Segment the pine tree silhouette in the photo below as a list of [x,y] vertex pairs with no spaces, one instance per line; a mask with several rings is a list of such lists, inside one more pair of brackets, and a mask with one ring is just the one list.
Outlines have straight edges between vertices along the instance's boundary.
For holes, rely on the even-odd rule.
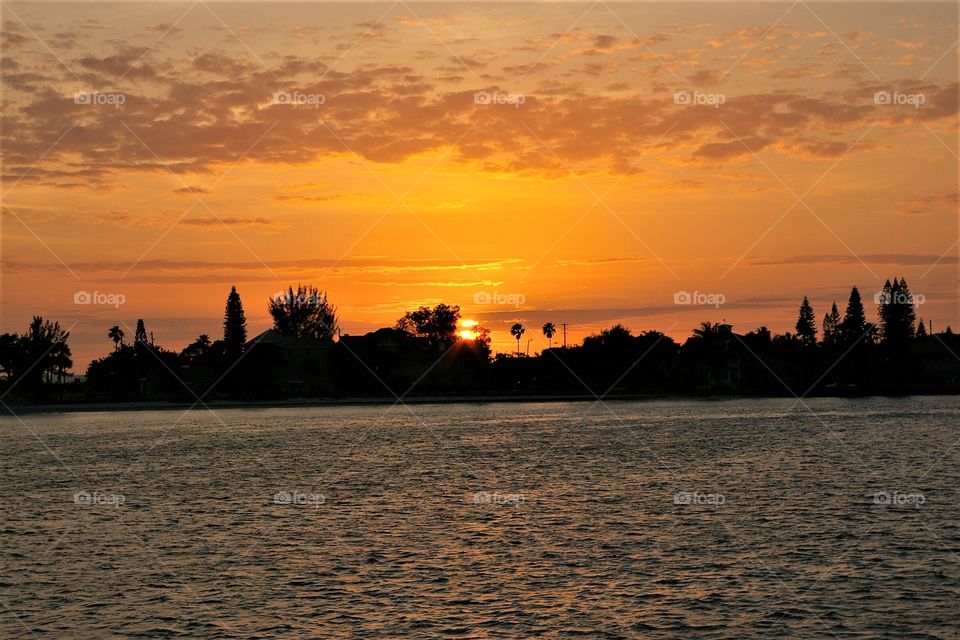
[[238,357],[243,351],[247,336],[245,315],[241,299],[234,285],[228,296],[225,309],[224,322],[224,347],[226,354],[230,357]]
[[806,296],[805,295],[799,310],[799,316],[796,325],[796,329],[797,335],[803,345],[810,347],[815,346],[817,333],[815,313]]

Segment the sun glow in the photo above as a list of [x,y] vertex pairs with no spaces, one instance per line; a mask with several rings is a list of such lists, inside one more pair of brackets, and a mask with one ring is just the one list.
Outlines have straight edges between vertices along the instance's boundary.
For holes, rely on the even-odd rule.
[[461,339],[468,340],[475,340],[478,336],[477,328],[479,324],[476,320],[464,320],[460,322],[460,327],[458,334]]

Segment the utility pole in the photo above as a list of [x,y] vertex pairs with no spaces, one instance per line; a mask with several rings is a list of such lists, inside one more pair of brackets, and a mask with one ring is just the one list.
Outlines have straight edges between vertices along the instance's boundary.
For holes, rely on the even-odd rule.
[[530,350],[530,345],[532,341],[532,339],[528,339],[528,342],[526,350],[526,354],[529,358]]
[[563,348],[566,349],[567,347],[567,323],[563,322],[565,323],[562,323],[563,333]]

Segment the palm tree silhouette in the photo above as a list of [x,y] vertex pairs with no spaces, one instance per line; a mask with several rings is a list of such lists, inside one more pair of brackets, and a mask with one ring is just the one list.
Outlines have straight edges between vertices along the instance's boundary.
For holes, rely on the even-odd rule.
[[123,340],[125,335],[123,330],[118,326],[115,325],[109,329],[108,336],[110,338],[114,341],[115,345],[115,352],[123,344]]
[[718,324],[715,324],[709,321],[706,321],[701,323],[699,327],[693,330],[693,334],[701,338],[708,339],[717,335],[720,328]]
[[510,328],[510,333],[516,338],[517,342],[517,351],[518,357],[520,354],[520,341],[521,337],[525,332],[525,330],[521,323],[516,323]]
[[542,330],[543,335],[548,338],[549,343],[549,347],[552,348],[552,338],[556,332],[556,327],[552,322],[548,322],[543,325]]

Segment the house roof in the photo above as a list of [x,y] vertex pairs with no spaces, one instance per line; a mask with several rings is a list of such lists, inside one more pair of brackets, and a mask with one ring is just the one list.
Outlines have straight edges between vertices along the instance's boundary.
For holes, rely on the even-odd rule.
[[341,341],[348,345],[372,347],[409,347],[426,348],[426,344],[422,339],[411,336],[402,331],[392,328],[382,328],[375,331],[359,336],[341,335]]
[[284,335],[273,329],[268,329],[260,334],[248,341],[245,346],[249,348],[257,344],[268,344],[277,346],[283,348],[322,348],[329,345],[313,338],[292,336]]

